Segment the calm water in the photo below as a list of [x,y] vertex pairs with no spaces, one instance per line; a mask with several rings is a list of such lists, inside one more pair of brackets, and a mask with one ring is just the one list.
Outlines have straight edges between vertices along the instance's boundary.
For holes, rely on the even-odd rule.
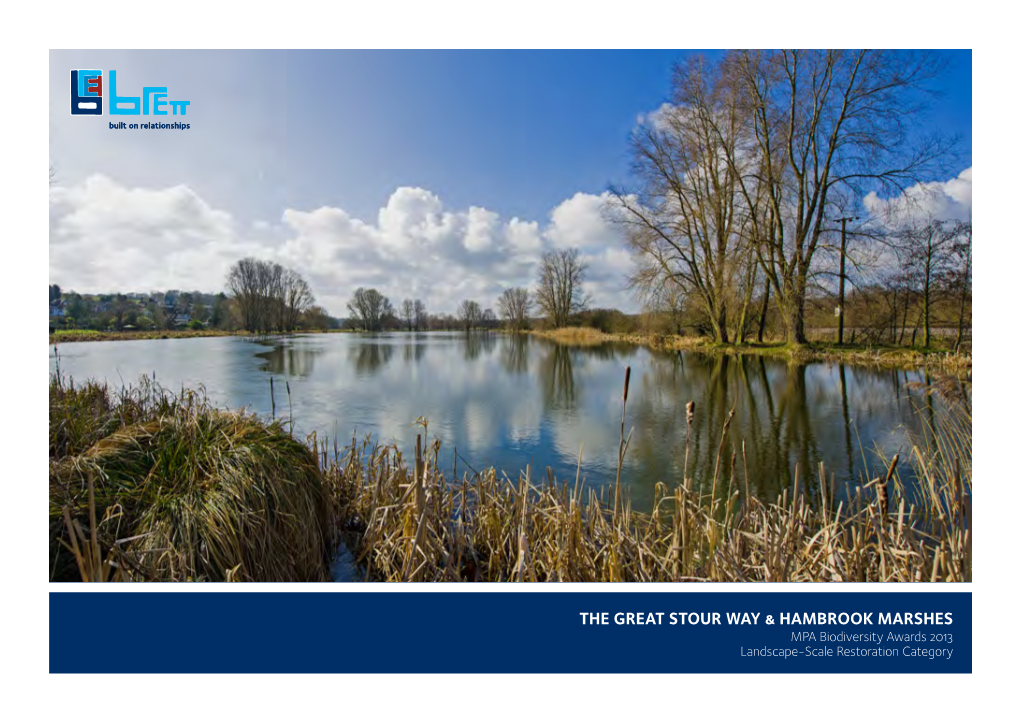
[[[456,450],[458,472],[493,465],[513,478],[530,463],[533,476],[542,477],[549,466],[560,479],[573,479],[583,443],[582,474],[590,484],[613,483],[616,471],[624,368],[633,368],[626,426],[634,432],[622,475],[639,507],[648,507],[657,480],[672,486],[683,474],[686,435],[685,404],[692,399],[697,407],[690,440],[689,475],[711,484],[722,428],[730,409],[736,410],[725,449],[721,478],[728,478],[731,453],[737,452],[737,481],[742,488],[745,445],[752,492],[771,497],[792,483],[795,470],[811,484],[817,483],[819,461],[842,483],[876,467],[875,447],[889,455],[907,448],[942,402],[915,386],[928,380],[920,373],[823,364],[799,365],[764,358],[663,353],[628,345],[568,347],[537,338],[455,333],[402,334],[300,336],[258,343],[235,337],[65,344],[59,347],[62,372],[79,381],[94,377],[119,386],[149,375],[171,388],[204,386],[214,404],[271,414],[269,378],[275,378],[277,416],[293,416],[296,432],[350,438],[354,431],[409,450],[419,429],[413,422],[427,416],[430,434],[442,438],[441,465],[452,467]],[[284,381],[291,383],[290,410]]]

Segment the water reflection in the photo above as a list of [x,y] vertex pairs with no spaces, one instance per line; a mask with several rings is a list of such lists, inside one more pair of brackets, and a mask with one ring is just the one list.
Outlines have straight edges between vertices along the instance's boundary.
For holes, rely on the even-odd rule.
[[428,344],[417,337],[420,334],[415,334],[415,341],[403,344],[403,358],[405,365],[409,365],[419,363],[424,357]]
[[394,346],[388,343],[372,341],[368,341],[351,346],[347,354],[351,359],[356,375],[364,377],[373,377],[392,359],[394,352]]
[[530,336],[514,333],[502,342],[501,357],[502,366],[507,373],[513,375],[527,373],[530,350]]
[[[943,396],[928,391],[941,382],[969,408],[969,385],[910,372],[821,364],[794,364],[758,356],[713,356],[653,352],[635,345],[565,346],[534,337],[480,333],[403,333],[314,335],[293,337],[260,345],[233,338],[74,344],[61,348],[61,370],[75,378],[99,377],[117,385],[153,372],[168,387],[205,385],[214,403],[268,414],[272,410],[264,373],[292,379],[292,410],[297,432],[348,436],[355,431],[410,449],[420,428],[413,423],[420,415],[429,418],[429,431],[478,468],[492,464],[513,477],[528,464],[540,474],[549,465],[559,477],[573,478],[583,444],[582,474],[590,484],[613,483],[616,471],[624,367],[633,367],[626,425],[634,431],[623,474],[638,507],[649,506],[655,482],[676,483],[686,473],[707,488],[747,485],[752,493],[772,497],[797,482],[816,495],[820,462],[841,483],[874,473],[878,463],[875,447],[887,456],[908,448],[945,406]],[[694,418],[688,433],[684,405],[696,402]]]
[[464,359],[467,361],[474,361],[483,355],[488,355],[495,349],[496,343],[496,335],[490,332],[484,331],[466,332],[463,337],[464,349]]
[[267,351],[255,354],[257,357],[263,359],[265,363],[261,370],[274,374],[287,375],[297,377],[308,377],[313,371],[315,358],[321,351],[317,348],[300,345],[295,346],[279,344],[272,347]]
[[574,369],[572,354],[578,351],[567,346],[550,342],[544,350],[544,354],[538,366],[539,374],[541,378],[545,407],[550,411],[574,409],[577,399],[577,388],[575,384]]

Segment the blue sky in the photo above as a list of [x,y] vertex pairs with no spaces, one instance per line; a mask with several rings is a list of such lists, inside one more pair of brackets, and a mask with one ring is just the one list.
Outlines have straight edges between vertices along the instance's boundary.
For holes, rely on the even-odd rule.
[[[597,304],[635,308],[625,288],[627,259],[616,231],[600,225],[597,200],[609,184],[628,181],[627,138],[639,115],[658,108],[668,96],[671,65],[692,50],[624,51],[52,51],[50,59],[50,153],[59,179],[51,205],[50,280],[81,291],[153,289],[171,287],[219,290],[228,265],[246,253],[275,258],[306,273],[324,306],[337,315],[356,285],[378,285],[396,301],[409,292],[424,296],[434,311],[451,311],[463,296],[491,306],[502,287],[528,282],[541,249],[562,244],[580,245],[592,268],[592,290]],[[119,94],[138,94],[143,85],[167,85],[169,98],[190,100],[187,131],[111,131],[107,123],[130,116],[72,117],[68,115],[68,71],[73,68],[117,69]],[[947,53],[950,64],[928,115],[918,127],[962,136],[959,166],[934,182],[948,182],[971,167],[971,53]]]

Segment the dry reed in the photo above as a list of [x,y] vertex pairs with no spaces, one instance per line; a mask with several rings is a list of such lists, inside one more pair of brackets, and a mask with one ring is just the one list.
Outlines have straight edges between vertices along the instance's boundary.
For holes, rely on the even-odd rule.
[[[673,489],[657,484],[651,512],[635,512],[623,491],[586,487],[579,469],[572,483],[551,478],[535,484],[529,468],[514,481],[492,469],[458,479],[445,479],[438,466],[439,442],[417,451],[412,471],[397,448],[353,440],[346,447],[319,448],[328,483],[337,499],[343,535],[369,580],[497,581],[970,581],[972,572],[972,529],[969,419],[954,416],[911,450],[907,461],[918,479],[907,488],[900,480],[897,456],[872,480],[837,496],[835,479],[819,466],[819,496],[811,501],[799,481],[772,502],[749,497],[734,488],[722,495],[699,493],[691,479],[684,477]],[[688,404],[688,420],[696,411]]]
[[105,385],[90,383],[77,387],[56,377],[50,386],[50,536],[51,578],[58,580],[211,580],[302,581],[327,580],[335,543],[333,507],[311,448],[291,436],[279,422],[267,423],[248,413],[216,410],[198,393],[171,394],[150,381],[114,396]]
[[[746,457],[743,483],[717,484],[718,469],[725,462],[735,482],[736,456],[723,459],[721,443],[710,494],[685,473],[672,487],[657,483],[650,512],[634,510],[622,480],[609,487],[589,487],[582,478],[581,458],[572,480],[534,479],[529,467],[514,480],[492,469],[446,478],[438,465],[440,441],[430,440],[425,419],[410,460],[397,448],[354,438],[347,444],[295,441],[279,423],[212,409],[195,393],[169,394],[151,382],[113,397],[104,386],[66,384],[57,374],[50,387],[51,555],[55,576],[76,574],[86,580],[184,579],[261,580],[324,580],[339,535],[355,555],[361,574],[374,581],[970,581],[972,576],[971,418],[952,406],[931,419],[929,431],[910,451],[885,462],[858,485],[837,493],[835,478],[819,466],[817,490],[808,491],[801,476],[774,501],[750,497]],[[628,445],[624,417],[621,427],[620,468]],[[697,411],[692,401],[685,409],[688,427]]]

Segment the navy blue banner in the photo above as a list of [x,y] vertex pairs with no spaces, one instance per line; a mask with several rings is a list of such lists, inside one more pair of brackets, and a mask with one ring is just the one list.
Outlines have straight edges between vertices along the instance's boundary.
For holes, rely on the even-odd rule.
[[50,673],[838,673],[970,673],[972,669],[972,597],[970,592],[876,593],[768,593],[734,592],[686,593],[681,591],[644,593],[571,592],[555,593],[201,592],[50,593]]

